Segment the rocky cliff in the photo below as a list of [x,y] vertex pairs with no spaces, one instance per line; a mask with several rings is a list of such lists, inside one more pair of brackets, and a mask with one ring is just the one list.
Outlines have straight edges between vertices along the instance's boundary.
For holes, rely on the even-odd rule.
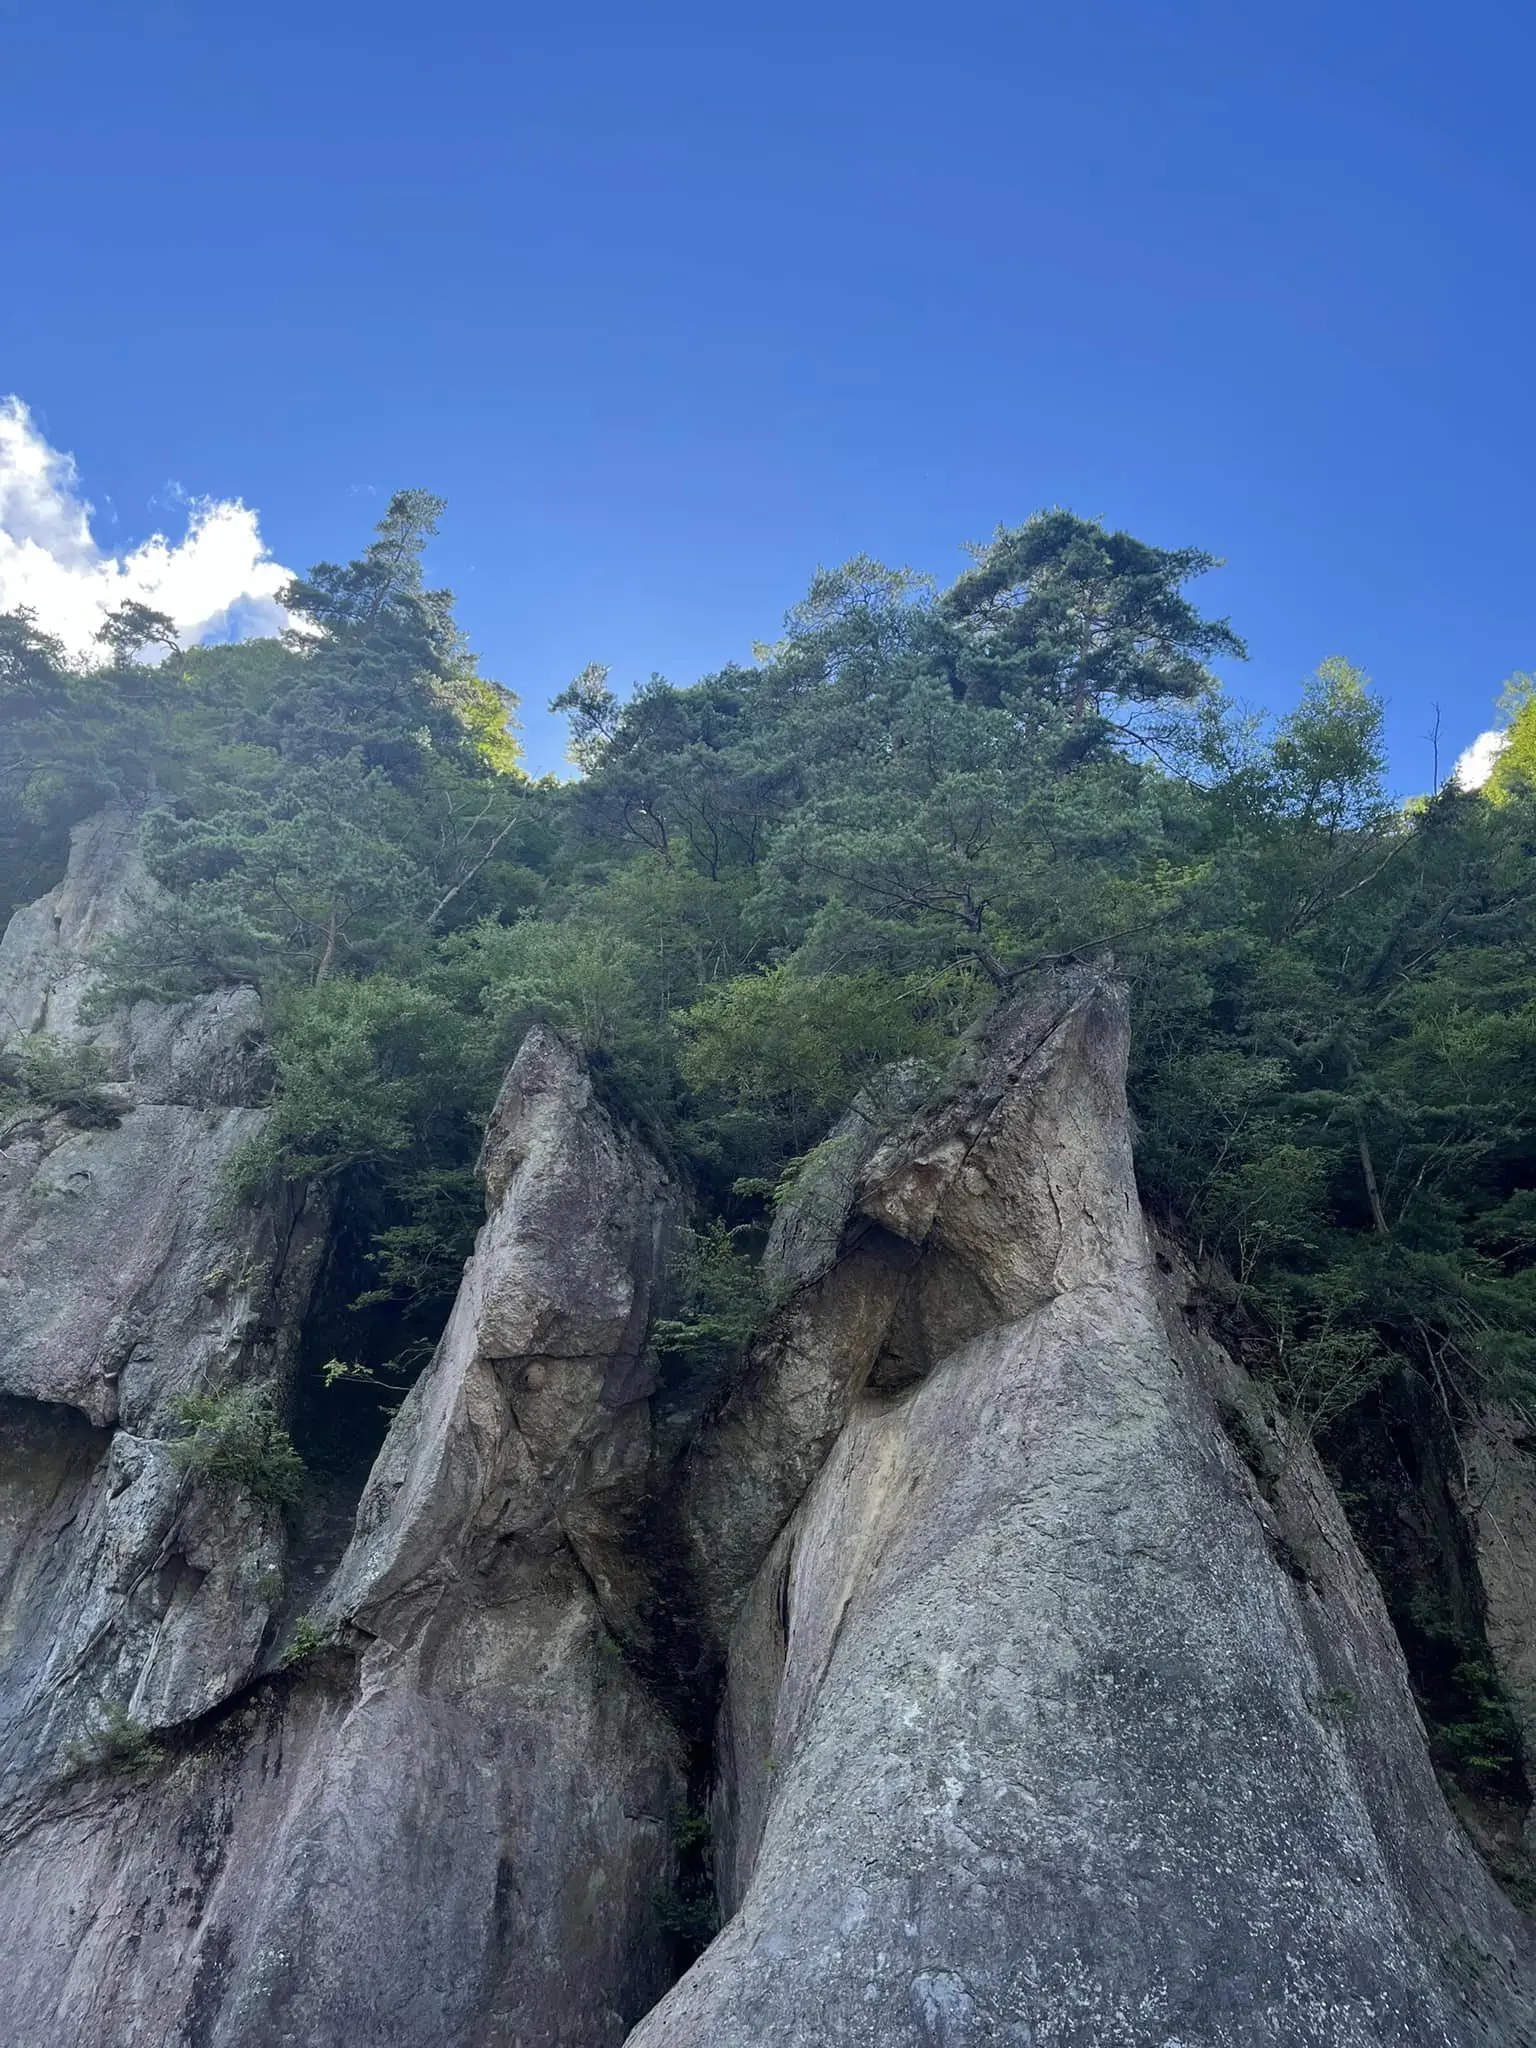
[[[1121,993],[1085,973],[1061,979],[1006,1020],[974,1085],[873,1146],[845,1133],[831,1216],[817,1221],[836,1261],[796,1292],[695,1463],[690,1515],[702,1558],[722,1552],[713,1525],[732,1514],[729,1474],[760,1444],[814,1476],[772,1539],[731,1623],[716,1811],[725,1929],[634,2037],[635,2048],[743,2042],[1464,2044],[1536,2040],[1529,1925],[1497,1888],[1445,1807],[1390,1620],[1313,1452],[1202,1329],[1190,1274],[1147,1226],[1136,1198],[1123,1084],[1127,1034]],[[802,1272],[811,1230],[793,1232]]]
[[179,1397],[249,1389],[282,1403],[324,1224],[323,1204],[286,1196],[239,1208],[224,1201],[224,1171],[239,1147],[261,1130],[267,1086],[255,996],[234,990],[170,1010],[147,1005],[94,1026],[81,1019],[93,947],[126,925],[152,887],[134,855],[132,820],[110,812],[77,832],[68,875],[55,891],[14,918],[0,943],[0,1033],[10,1046],[46,1050],[53,1083],[0,1119],[0,1459],[4,1460],[3,1689],[0,1693],[0,1786],[13,1806],[27,1811],[60,1771],[66,1776],[106,1725],[157,1731],[207,1712],[252,1677],[281,1594],[287,1537],[281,1513],[260,1499],[208,1486],[177,1462],[168,1442]]
[[[295,1633],[291,1516],[243,1483],[186,1462],[180,1398],[252,1392],[284,1408],[326,1214],[317,1196],[232,1203],[223,1165],[265,1116],[260,1010],[245,992],[90,1022],[90,948],[149,892],[124,817],[82,827],[61,888],[14,920],[0,949],[0,1037],[98,1051],[92,1087],[7,1111],[0,1126],[2,1908],[9,1928],[0,2033],[28,2048],[731,2048],[731,2043],[1164,2048],[1529,2048],[1536,2040],[1533,1930],[1445,1802],[1394,1623],[1312,1447],[1214,1338],[1192,1273],[1142,1216],[1132,1168],[1123,995],[1106,975],[1072,969],[1009,1010],[941,1101],[861,1109],[807,1164],[768,1246],[769,1313],[702,1402],[660,1382],[647,1339],[685,1199],[657,1159],[600,1101],[576,1048],[536,1028],[508,1072],[481,1158],[488,1214],[435,1358],[391,1422],[341,1555]],[[1516,1418],[1477,1417],[1457,1503],[1488,1643],[1536,1736],[1536,1485]],[[697,1880],[709,1867],[720,1930],[699,1947]]]

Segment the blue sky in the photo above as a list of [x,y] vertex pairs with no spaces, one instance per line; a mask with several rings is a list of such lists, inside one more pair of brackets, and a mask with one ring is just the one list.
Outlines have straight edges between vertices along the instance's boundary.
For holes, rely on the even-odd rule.
[[533,765],[557,763],[561,731],[542,706],[588,660],[685,681],[770,637],[816,566],[862,550],[950,577],[962,544],[1050,502],[1228,560],[1201,595],[1251,642],[1239,693],[1281,708],[1316,661],[1338,651],[1371,670],[1386,695],[1398,786],[1428,783],[1431,704],[1443,709],[1442,766],[1485,725],[1503,676],[1536,664],[1531,89],[1536,70],[1536,8],[1511,4],[1036,4],[548,7],[338,0],[237,9],[167,0],[0,0],[0,124],[8,173],[0,219],[0,375],[53,447],[74,453],[101,548],[116,553],[185,517],[172,492],[245,500],[281,563],[354,553],[392,487],[420,482],[451,501],[434,563],[489,671],[522,694]]

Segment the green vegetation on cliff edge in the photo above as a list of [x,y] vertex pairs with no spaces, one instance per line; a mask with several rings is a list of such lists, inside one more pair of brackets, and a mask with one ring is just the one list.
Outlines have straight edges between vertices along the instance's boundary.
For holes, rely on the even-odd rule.
[[[1510,688],[1511,741],[1487,790],[1394,804],[1384,792],[1380,704],[1345,661],[1323,661],[1296,710],[1273,725],[1238,711],[1208,668],[1242,644],[1185,594],[1215,563],[1197,551],[1164,552],[1056,510],[999,533],[948,591],[863,558],[817,576],[775,646],[684,688],[655,677],[622,701],[593,666],[562,693],[579,780],[530,780],[519,770],[505,695],[480,677],[420,559],[441,506],[406,492],[359,561],[318,567],[286,594],[296,628],[285,639],[180,652],[163,618],[131,606],[109,624],[97,666],[74,668],[24,614],[0,619],[0,899],[7,911],[58,879],[70,825],[110,800],[133,804],[164,903],[110,954],[99,1001],[182,998],[233,980],[262,990],[275,1040],[276,1116],[242,1176],[329,1179],[371,1264],[367,1304],[429,1322],[448,1301],[480,1211],[472,1161],[501,1070],[535,1017],[580,1036],[603,1091],[690,1177],[715,1225],[701,1268],[715,1288],[777,1182],[882,1068],[907,1060],[940,1083],[985,1015],[1043,963],[1110,952],[1132,988],[1139,1169],[1146,1198],[1234,1286],[1274,1378],[1311,1427],[1327,1427],[1400,1359],[1414,1362],[1450,1409],[1477,1394],[1536,1395],[1536,862],[1536,710],[1527,678]],[[740,1334],[729,1301],[709,1299],[707,1337]],[[37,1086],[13,1054],[0,1086]]]

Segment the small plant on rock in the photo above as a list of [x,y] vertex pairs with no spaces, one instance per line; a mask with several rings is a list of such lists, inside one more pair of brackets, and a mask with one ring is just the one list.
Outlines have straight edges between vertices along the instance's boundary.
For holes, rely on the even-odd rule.
[[215,1481],[239,1486],[256,1499],[278,1508],[295,1504],[301,1495],[306,1471],[267,1388],[258,1385],[234,1388],[218,1394],[187,1394],[171,1403],[172,1416],[185,1432],[170,1443],[170,1456],[182,1469]]
[[121,1702],[100,1704],[100,1718],[81,1743],[71,1744],[65,1754],[66,1765],[75,1773],[97,1768],[141,1781],[153,1775],[167,1760],[167,1748],[156,1736],[132,1718]]
[[673,1828],[675,1867],[672,1885],[652,1897],[659,1926],[674,1944],[679,1961],[686,1964],[706,1947],[720,1926],[713,1876],[712,1829],[707,1811],[686,1807],[675,1818]]
[[764,1298],[758,1265],[740,1244],[744,1231],[713,1220],[704,1227],[687,1231],[674,1268],[681,1298],[676,1315],[655,1321],[650,1337],[656,1352],[677,1354],[688,1364],[711,1363],[728,1355],[751,1336],[763,1314]]
[[278,1659],[278,1669],[291,1670],[307,1661],[325,1646],[329,1639],[327,1633],[307,1612],[296,1618],[292,1637]]
[[37,1105],[60,1115],[76,1129],[112,1128],[121,1121],[123,1107],[108,1087],[109,1073],[106,1058],[95,1045],[69,1043],[41,1033],[14,1042],[0,1054],[0,1090],[18,1102]]

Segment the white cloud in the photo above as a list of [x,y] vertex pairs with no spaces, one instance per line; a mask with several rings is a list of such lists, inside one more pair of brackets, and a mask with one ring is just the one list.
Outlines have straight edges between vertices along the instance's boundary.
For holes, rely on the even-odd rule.
[[185,535],[177,541],[158,533],[125,553],[113,554],[99,547],[91,532],[92,505],[82,496],[74,458],[49,446],[19,398],[0,399],[0,612],[25,607],[77,657],[99,653],[93,638],[107,612],[132,599],[171,615],[183,644],[254,637],[280,631],[287,620],[275,597],[293,573],[272,559],[260,536],[257,515],[239,500],[190,500]]
[[1496,761],[1509,741],[1507,731],[1489,730],[1480,734],[1458,758],[1453,771],[1453,778],[1461,789],[1470,791],[1480,788],[1486,783]]

